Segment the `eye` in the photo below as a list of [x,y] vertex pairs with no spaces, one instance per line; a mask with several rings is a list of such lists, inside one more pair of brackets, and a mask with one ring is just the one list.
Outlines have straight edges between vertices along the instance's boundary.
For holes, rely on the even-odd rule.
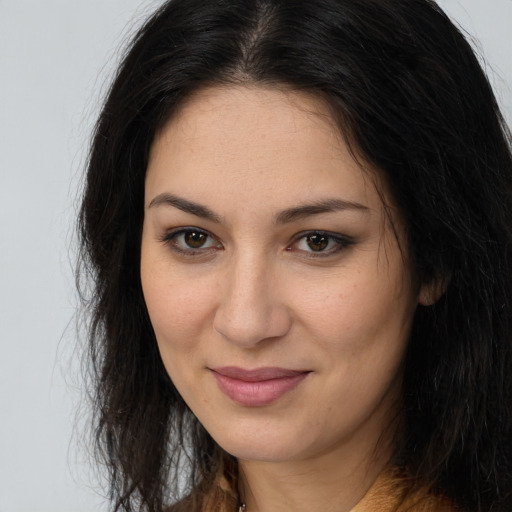
[[353,242],[350,238],[343,235],[320,231],[302,233],[295,241],[290,249],[291,250],[297,250],[309,253],[308,256],[328,256],[335,254],[351,245]]
[[221,244],[209,233],[199,228],[193,227],[188,227],[186,228],[180,228],[167,233],[163,238],[162,241],[176,251],[188,255],[196,255],[203,254],[208,251],[222,248]]

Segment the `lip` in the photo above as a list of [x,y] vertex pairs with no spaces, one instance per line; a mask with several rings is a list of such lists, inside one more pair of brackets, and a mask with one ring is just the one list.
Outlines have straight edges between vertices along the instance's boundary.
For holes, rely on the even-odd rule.
[[306,378],[310,371],[299,371],[276,367],[264,367],[250,370],[237,367],[223,367],[219,368],[210,368],[220,390],[233,401],[238,404],[249,407],[259,407],[271,404],[292,390]]

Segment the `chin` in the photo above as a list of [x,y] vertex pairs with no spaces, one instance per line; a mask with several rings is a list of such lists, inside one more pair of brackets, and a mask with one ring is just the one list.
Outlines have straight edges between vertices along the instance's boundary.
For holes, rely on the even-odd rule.
[[268,443],[256,443],[253,441],[248,440],[246,443],[238,441],[236,443],[228,442],[220,445],[224,450],[237,459],[264,462],[270,462],[277,463],[290,461],[295,459],[298,454],[294,452],[291,447],[284,443],[275,446]]
[[273,462],[277,463],[298,460],[309,455],[322,441],[312,436],[310,432],[303,432],[299,431],[287,422],[281,423],[262,418],[258,421],[234,421],[234,427],[218,425],[208,429],[214,440],[227,452],[238,459],[265,462]]

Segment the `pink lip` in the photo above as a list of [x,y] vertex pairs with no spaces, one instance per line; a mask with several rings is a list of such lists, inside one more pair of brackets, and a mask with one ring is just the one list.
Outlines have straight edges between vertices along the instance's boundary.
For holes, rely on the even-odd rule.
[[274,367],[267,367],[250,370],[234,367],[223,367],[211,369],[221,391],[238,404],[250,407],[255,407],[267,405],[277,400],[297,386],[310,372],[308,371],[298,371]]

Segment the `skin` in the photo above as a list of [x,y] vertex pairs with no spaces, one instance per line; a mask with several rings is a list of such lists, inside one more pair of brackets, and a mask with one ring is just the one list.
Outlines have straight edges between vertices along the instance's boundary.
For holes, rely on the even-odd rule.
[[[352,157],[322,101],[299,92],[255,87],[208,88],[193,95],[159,132],[152,146],[145,187],[145,214],[141,252],[141,275],[144,294],[164,364],[173,382],[199,420],[222,447],[240,460],[240,491],[250,512],[331,510],[348,511],[356,505],[388,462],[400,391],[401,367],[418,299],[425,293],[409,265],[400,219],[375,169],[363,169]],[[252,407],[235,402],[220,389],[212,369],[226,366],[245,368],[277,367],[309,372],[298,385],[270,404]],[[282,211],[327,200],[344,201],[335,208],[284,215]],[[203,212],[176,198],[207,208],[215,217],[205,218]],[[392,211],[393,230],[376,186]],[[318,244],[318,230],[334,234],[323,239],[329,245]],[[199,237],[176,231],[182,228],[201,230]],[[303,232],[317,232],[309,243]],[[201,247],[190,248],[190,240]]]

